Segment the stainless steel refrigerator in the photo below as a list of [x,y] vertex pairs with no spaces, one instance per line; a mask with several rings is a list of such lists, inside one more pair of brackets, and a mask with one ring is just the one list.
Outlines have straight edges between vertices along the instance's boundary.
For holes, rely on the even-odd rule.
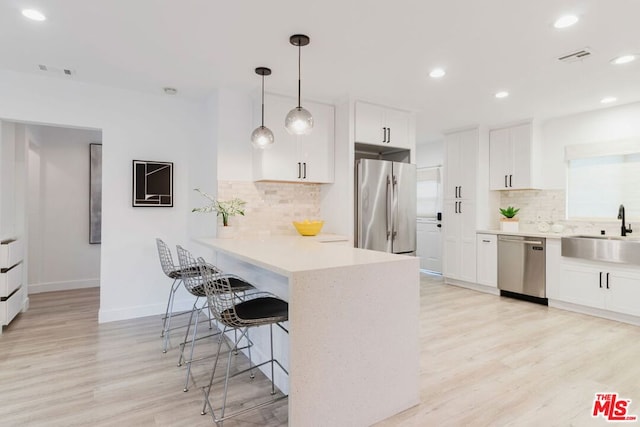
[[416,166],[412,164],[381,160],[365,159],[358,159],[356,165],[356,237],[357,247],[400,254],[414,254],[416,250]]

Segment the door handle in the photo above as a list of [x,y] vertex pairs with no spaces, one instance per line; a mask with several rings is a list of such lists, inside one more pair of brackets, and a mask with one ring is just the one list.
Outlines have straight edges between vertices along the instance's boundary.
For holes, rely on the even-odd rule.
[[489,240],[483,239],[482,242],[485,243],[491,243],[491,241]]
[[505,181],[504,186],[506,188],[508,187],[507,180],[507,175],[504,176]]
[[301,177],[301,163],[299,162],[297,163],[298,167],[298,179],[302,178]]
[[390,186],[391,184],[389,176],[387,176],[386,189],[386,210],[385,214],[386,228],[386,237],[388,241],[392,233],[391,232],[389,226],[389,219],[391,207],[390,208],[391,203]]
[[459,204],[458,213],[462,213],[461,207],[462,203],[463,202],[458,202]]
[[512,187],[512,175],[509,175],[509,187]]
[[599,288],[602,288],[602,277],[603,273],[601,272],[599,272]]
[[437,228],[441,228],[442,226],[442,224],[437,224],[437,226],[436,224]]
[[500,241],[504,242],[515,243],[519,243],[529,245],[542,245],[541,241],[521,240],[511,239],[499,238]]
[[391,141],[391,128],[389,128],[391,127],[387,128],[388,134],[387,142],[390,143]]
[[392,209],[395,209],[392,213],[392,239],[394,239],[397,235],[398,224],[397,223],[399,214],[398,209],[398,192],[397,185],[398,183],[396,175],[392,175],[392,198],[393,196],[392,205]]
[[609,284],[609,272],[607,272],[606,275],[606,288],[609,289],[610,289]]
[[458,195],[459,198],[462,198],[461,193],[462,186],[459,186]]
[[306,179],[307,177],[307,166],[305,161],[303,164],[303,179]]
[[454,205],[454,213],[456,213],[457,215],[458,211],[458,202],[456,201]]
[[387,141],[387,128],[385,127],[383,127],[383,141],[381,142],[386,143]]

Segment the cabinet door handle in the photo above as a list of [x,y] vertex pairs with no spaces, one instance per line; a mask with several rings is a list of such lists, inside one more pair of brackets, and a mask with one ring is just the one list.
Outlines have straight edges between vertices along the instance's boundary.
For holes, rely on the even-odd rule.
[[301,177],[301,163],[299,162],[297,163],[298,167],[298,179],[302,178]]
[[307,177],[307,166],[305,161],[303,164],[303,179],[306,179]]
[[504,185],[506,189],[508,187],[507,180],[508,175],[505,175],[504,177],[505,181],[505,184]]
[[389,128],[391,127],[387,128],[388,135],[387,142],[390,143],[391,141],[391,128]]
[[512,187],[512,175],[509,175],[509,187]]
[[459,209],[458,207],[459,213],[462,213],[461,206],[462,206],[462,202],[458,202],[459,204]]
[[609,284],[609,272],[607,272],[606,275],[606,288],[609,289],[610,289]]
[[459,198],[462,198],[461,193],[462,186],[459,186],[458,195]]
[[492,243],[490,242],[492,241],[488,240],[483,239],[482,242],[485,243]]
[[599,288],[602,288],[602,278],[603,272],[599,272]]
[[454,207],[454,211],[457,215],[458,211],[458,202],[455,202]]
[[387,141],[387,128],[385,127],[383,127],[383,141],[381,142],[386,143]]

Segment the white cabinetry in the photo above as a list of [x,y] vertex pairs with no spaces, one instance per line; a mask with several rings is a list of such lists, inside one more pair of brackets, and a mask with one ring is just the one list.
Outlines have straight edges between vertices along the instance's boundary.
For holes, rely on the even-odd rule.
[[[307,101],[302,104],[313,114],[314,122],[314,128],[310,134],[298,136],[289,134],[284,127],[284,119],[289,110],[295,106],[297,101],[293,98],[270,94],[265,94],[265,126],[272,130],[274,134],[274,145],[266,150],[255,149],[253,155],[253,171],[254,181],[276,181],[322,183],[331,183],[334,179],[334,107],[331,105]],[[258,113],[256,123],[257,127],[260,122]]]
[[475,283],[476,279],[476,185],[475,181],[477,166],[478,144],[479,138],[477,128],[448,134],[445,137],[445,194],[443,218],[444,251],[443,256],[444,260],[443,273],[446,278],[455,279]]
[[23,273],[22,271],[23,249],[22,241],[18,240],[8,240],[0,243],[0,335],[2,332],[2,327],[9,324],[12,320],[20,311],[23,305],[22,282]]
[[537,135],[537,130],[533,123],[525,123],[520,125],[491,130],[490,135],[490,190],[508,190],[536,188],[539,170],[538,165],[540,152],[539,139]]
[[637,267],[568,258],[562,258],[560,273],[561,279],[558,288],[557,300],[634,316],[640,316],[640,269]]
[[497,287],[497,236],[492,234],[477,234],[477,283],[498,288]]
[[355,104],[355,142],[396,147],[409,149],[413,148],[413,138],[411,138],[411,113],[404,111],[376,105],[364,102],[358,101]]

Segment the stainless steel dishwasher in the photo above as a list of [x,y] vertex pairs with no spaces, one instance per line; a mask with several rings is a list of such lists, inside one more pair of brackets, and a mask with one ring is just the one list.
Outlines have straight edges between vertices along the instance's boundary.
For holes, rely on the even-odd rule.
[[545,251],[546,239],[542,238],[524,236],[498,235],[498,287],[503,295],[529,300],[535,302],[546,304],[546,255]]

